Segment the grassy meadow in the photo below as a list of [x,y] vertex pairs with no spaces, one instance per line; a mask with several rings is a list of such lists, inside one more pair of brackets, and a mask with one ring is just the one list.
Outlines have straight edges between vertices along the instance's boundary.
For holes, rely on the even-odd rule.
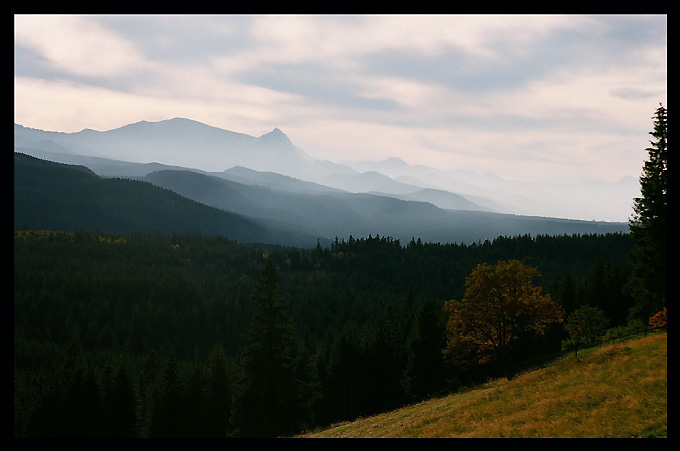
[[309,433],[302,437],[333,438],[502,438],[506,437],[539,438],[602,438],[667,437],[667,333],[659,333],[642,338],[608,345],[578,356],[568,358],[553,366],[520,375],[511,380],[498,379],[462,392],[424,402],[375,416],[335,425],[330,428]]

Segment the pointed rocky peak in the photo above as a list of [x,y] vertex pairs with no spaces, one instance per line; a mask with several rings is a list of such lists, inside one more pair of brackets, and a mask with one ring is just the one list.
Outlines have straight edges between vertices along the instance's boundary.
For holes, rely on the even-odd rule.
[[274,128],[272,131],[259,137],[258,140],[262,141],[262,142],[270,144],[284,144],[291,145],[292,143],[288,137],[278,128]]

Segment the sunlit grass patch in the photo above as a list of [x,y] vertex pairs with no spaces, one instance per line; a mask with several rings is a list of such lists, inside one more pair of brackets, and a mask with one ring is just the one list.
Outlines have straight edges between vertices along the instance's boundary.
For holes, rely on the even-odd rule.
[[498,379],[471,390],[424,402],[372,417],[362,419],[310,435],[321,437],[605,437],[663,437],[667,435],[667,333],[661,333],[644,338],[599,348],[577,358],[565,359],[555,366],[519,375],[514,380]]

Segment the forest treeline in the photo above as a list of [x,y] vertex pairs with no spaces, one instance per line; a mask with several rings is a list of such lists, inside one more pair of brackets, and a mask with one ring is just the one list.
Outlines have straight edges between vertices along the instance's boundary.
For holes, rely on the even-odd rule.
[[[330,247],[309,249],[246,245],[218,236],[140,233],[125,235],[17,230],[14,234],[14,434],[19,437],[62,436],[288,436],[304,429],[380,412],[466,386],[498,374],[496,366],[471,360],[451,365],[441,359],[446,337],[443,303],[463,296],[465,278],[479,263],[515,259],[540,270],[539,283],[569,314],[582,307],[598,308],[612,328],[647,320],[623,288],[631,272],[629,256],[634,243],[629,234],[499,237],[495,240],[468,244],[423,243],[415,239],[405,244],[389,237],[335,239]],[[553,324],[543,336],[521,336],[513,350],[516,360],[526,360],[559,350],[568,334],[560,324]]]

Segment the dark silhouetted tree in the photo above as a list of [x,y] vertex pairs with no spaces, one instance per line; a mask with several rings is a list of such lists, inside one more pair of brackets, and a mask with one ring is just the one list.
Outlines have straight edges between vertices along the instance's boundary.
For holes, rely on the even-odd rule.
[[224,348],[221,344],[215,344],[208,357],[207,364],[207,381],[208,391],[206,405],[206,435],[210,437],[226,437],[229,427],[229,420],[231,413],[231,388],[229,383],[228,364],[225,353]]
[[207,433],[206,409],[207,399],[206,381],[205,372],[202,364],[198,362],[194,362],[188,372],[184,382],[183,401],[182,405],[183,415],[182,427],[184,436],[189,437],[205,437]]
[[179,372],[179,364],[175,352],[171,350],[166,360],[162,376],[162,385],[159,390],[155,399],[150,431],[150,437],[180,437],[184,435],[185,430],[184,425],[185,417],[185,413],[183,409],[183,386],[180,379]]
[[104,394],[102,401],[103,420],[102,429],[102,435],[106,437],[123,438],[133,438],[137,436],[136,421],[136,412],[137,406],[135,393],[135,389],[130,378],[130,371],[127,366],[119,364],[117,368],[107,369],[108,375],[105,381]]
[[634,215],[628,224],[636,245],[630,254],[633,264],[633,272],[627,287],[637,303],[631,311],[634,316],[645,321],[653,314],[666,307],[667,293],[667,186],[668,182],[667,163],[667,110],[661,104],[654,115],[654,129],[650,134],[655,138],[651,143],[651,147],[647,148],[648,158],[644,164],[642,176],[640,177],[641,197],[634,200]]
[[236,428],[235,434],[239,436],[254,437],[273,437],[291,434],[299,430],[303,418],[304,392],[307,381],[304,372],[307,367],[301,364],[297,357],[302,354],[298,347],[302,345],[297,335],[293,319],[283,296],[279,273],[271,260],[267,260],[258,284],[255,288],[252,297],[256,304],[246,332],[245,343],[240,356],[240,367],[234,394],[232,421]]
[[402,383],[407,394],[412,400],[417,401],[437,394],[443,387],[445,372],[443,356],[442,352],[446,343],[446,333],[441,320],[441,309],[431,297],[427,297],[418,310],[416,318],[406,342],[407,363]]

